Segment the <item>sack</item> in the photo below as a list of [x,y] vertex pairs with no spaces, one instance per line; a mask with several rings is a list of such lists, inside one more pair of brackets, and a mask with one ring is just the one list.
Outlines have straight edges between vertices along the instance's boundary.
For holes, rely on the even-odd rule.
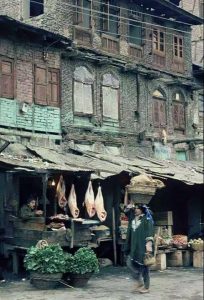
[[154,256],[151,254],[145,254],[144,261],[144,265],[147,266],[151,266],[155,264],[156,264],[156,260],[155,256]]

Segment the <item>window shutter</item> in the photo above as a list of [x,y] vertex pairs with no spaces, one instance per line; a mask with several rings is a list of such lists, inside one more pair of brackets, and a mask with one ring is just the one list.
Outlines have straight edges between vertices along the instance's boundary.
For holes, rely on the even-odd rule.
[[118,108],[119,98],[119,93],[118,89],[113,89],[112,87],[108,87],[104,86],[102,89],[103,95],[103,115],[104,117],[108,117],[113,119],[118,120],[119,116],[118,114],[119,106]]
[[12,61],[8,60],[2,60],[1,63],[1,69],[0,67],[1,73],[1,96],[7,98],[14,98],[14,90],[13,73],[13,65]]
[[48,84],[47,99],[48,105],[55,106],[59,106],[59,72],[55,70],[49,70],[48,73]]
[[102,9],[102,27],[103,31],[107,31],[105,32],[109,31],[109,5],[107,1],[103,6]]
[[75,1],[75,5],[74,12],[75,10],[74,17],[74,22],[75,24],[79,24],[83,22],[83,0],[77,0]]
[[83,112],[86,114],[93,114],[93,109],[92,92],[92,85],[88,84],[83,84],[83,98],[84,102],[83,105],[84,109],[83,107]]
[[161,100],[159,102],[159,114],[160,124],[162,127],[166,126],[166,102]]
[[47,72],[45,68],[41,67],[35,67],[35,101],[37,104],[46,105],[47,105]]
[[183,104],[179,104],[179,126],[181,129],[185,129],[185,109]]
[[179,128],[179,105],[177,104],[173,104],[173,118],[174,128]]
[[159,127],[160,123],[159,116],[159,100],[153,99],[154,103],[154,118],[153,116],[154,121],[154,125],[155,127]]
[[83,113],[83,83],[75,81],[74,82],[74,111],[79,113]]

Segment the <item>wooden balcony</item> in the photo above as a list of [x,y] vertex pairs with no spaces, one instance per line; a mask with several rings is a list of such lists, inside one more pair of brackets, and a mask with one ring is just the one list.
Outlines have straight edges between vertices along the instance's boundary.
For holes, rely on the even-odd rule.
[[137,59],[141,59],[143,55],[143,53],[142,48],[138,47],[134,45],[129,45],[129,55],[133,58]]
[[73,35],[74,33],[74,37],[73,37],[75,41],[76,41],[80,44],[87,46],[91,46],[92,42],[91,33],[89,31],[82,28],[75,27],[74,30]]
[[110,36],[106,35],[102,35],[102,46],[103,50],[113,53],[118,54],[119,52],[119,40]]
[[153,53],[153,64],[159,67],[163,67],[162,68],[166,66],[166,57],[163,55],[155,53]]
[[183,60],[173,60],[172,67],[172,71],[176,72],[177,73],[184,73],[184,64]]

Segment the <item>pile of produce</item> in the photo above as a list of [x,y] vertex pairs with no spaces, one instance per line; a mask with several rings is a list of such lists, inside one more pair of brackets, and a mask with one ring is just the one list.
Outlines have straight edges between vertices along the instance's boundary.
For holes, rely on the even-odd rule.
[[173,245],[180,249],[184,249],[188,247],[188,241],[187,236],[183,235],[176,235],[172,236],[173,241]]
[[188,242],[189,248],[190,246],[193,250],[198,251],[204,251],[204,241],[200,238],[196,239],[190,239],[189,244]]

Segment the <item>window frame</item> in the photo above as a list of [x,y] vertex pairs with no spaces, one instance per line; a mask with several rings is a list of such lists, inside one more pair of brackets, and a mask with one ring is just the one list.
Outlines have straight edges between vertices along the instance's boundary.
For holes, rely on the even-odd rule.
[[[14,81],[15,77],[14,70],[14,59],[3,56],[0,55],[0,97],[8,99],[14,99],[15,95],[15,88]],[[3,93],[3,87],[2,89],[3,84],[3,80],[2,79],[4,75],[6,76],[10,76],[11,78],[11,83],[12,89],[10,94],[8,93]],[[7,75],[9,74],[7,73],[4,74],[2,71],[2,62],[6,62],[10,64],[11,64],[11,75]]]
[[[152,95],[153,107],[153,120],[154,128],[166,128],[167,126],[167,101],[165,95],[159,89],[155,89]],[[165,112],[164,110],[163,118],[160,109],[160,106],[162,102]],[[154,94],[155,91],[159,91],[162,95],[162,97],[156,96]],[[158,116],[158,121],[157,123],[155,116],[157,112]],[[157,103],[159,108],[158,109],[156,113],[156,105]],[[161,119],[163,119],[164,116],[164,120]],[[164,121],[164,125],[163,123]]]
[[[74,25],[78,25],[78,26],[83,28],[87,30],[89,30],[91,26],[92,12],[92,0],[87,0],[85,1],[90,2],[90,8],[88,9],[85,8],[84,5],[84,0],[75,0],[75,11],[73,17],[74,17],[73,20]],[[84,21],[84,9],[85,9],[89,11],[89,24],[87,29],[83,23]]]
[[[49,106],[56,107],[60,107],[60,70],[56,68],[53,68],[42,65],[37,65],[37,63],[34,67],[34,103],[38,105]],[[52,85],[57,85],[57,101],[53,101],[52,96],[49,100],[48,96],[48,92],[49,86],[51,83],[51,91],[52,89]],[[46,99],[45,99],[41,101],[41,100],[36,97],[38,97],[36,92],[38,84],[44,87],[46,91],[45,90],[46,95]],[[39,69],[45,70],[45,82],[41,83],[37,83],[37,79],[36,78],[37,75],[36,70]],[[53,82],[49,80],[49,72],[58,74],[57,75],[57,82]]]
[[[160,56],[165,57],[166,55],[166,41],[165,30],[162,29],[157,27],[153,27],[152,32],[152,50],[153,54],[156,54]],[[154,46],[155,43],[154,38],[154,32],[157,32],[157,39],[156,43],[158,44],[158,49],[155,49]],[[161,41],[161,32],[163,35],[163,44]],[[162,44],[163,46],[163,51],[160,50],[161,46]]]
[[[101,91],[101,99],[102,103],[101,107],[102,117],[102,118],[105,122],[108,119],[112,120],[111,121],[119,123],[120,121],[120,83],[118,88],[117,88],[110,85],[105,84],[104,85],[103,80],[102,78]],[[118,118],[116,119],[110,116],[105,116],[104,113],[104,104],[103,89],[104,87],[109,88],[112,90],[118,91],[117,92],[117,106],[118,104],[117,110]],[[113,75],[114,74],[109,73],[105,73],[104,75],[103,73],[103,76],[107,74],[111,74],[112,77],[119,81],[118,78]]]
[[[101,24],[102,34],[104,34],[112,36],[117,39],[119,34],[120,16],[120,8],[116,8],[112,3],[111,5],[111,0],[104,0],[103,2],[102,0],[101,7],[102,15]],[[117,32],[110,32],[110,18],[113,18],[112,14],[117,20]],[[114,14],[109,11],[112,10],[114,11]],[[104,18],[104,14],[106,18]]]
[[[184,61],[184,37],[182,35],[174,34],[173,37],[173,58],[174,62],[179,62],[183,63]],[[177,38],[177,43],[175,43],[175,38]],[[182,45],[180,45],[180,40],[182,41]],[[177,50],[177,56],[175,53]],[[182,53],[182,56],[180,56],[180,53]],[[181,46],[181,50],[180,48]]]
[[[95,83],[89,83],[91,84],[84,83],[81,81],[77,80],[73,78],[73,86],[72,84],[73,90],[73,112],[74,116],[88,117],[92,117],[94,114],[94,107],[93,92],[94,94],[93,85]],[[85,112],[79,111],[75,111],[75,82],[81,83],[83,86],[86,85],[90,86],[91,88],[91,92],[92,100],[91,98],[92,108],[92,113]],[[84,104],[84,98],[83,100],[83,106]]]
[[[185,99],[182,93],[178,91],[175,91],[172,98],[172,109],[173,125],[174,131],[182,131],[184,134],[186,130],[186,110],[185,105],[186,107],[185,100]],[[175,109],[177,106],[178,113],[177,111],[178,117],[178,127],[175,121]],[[180,118],[181,112],[181,107],[183,111],[183,118],[184,122],[182,126]],[[178,93],[181,97],[181,99],[177,100],[175,95]]]

